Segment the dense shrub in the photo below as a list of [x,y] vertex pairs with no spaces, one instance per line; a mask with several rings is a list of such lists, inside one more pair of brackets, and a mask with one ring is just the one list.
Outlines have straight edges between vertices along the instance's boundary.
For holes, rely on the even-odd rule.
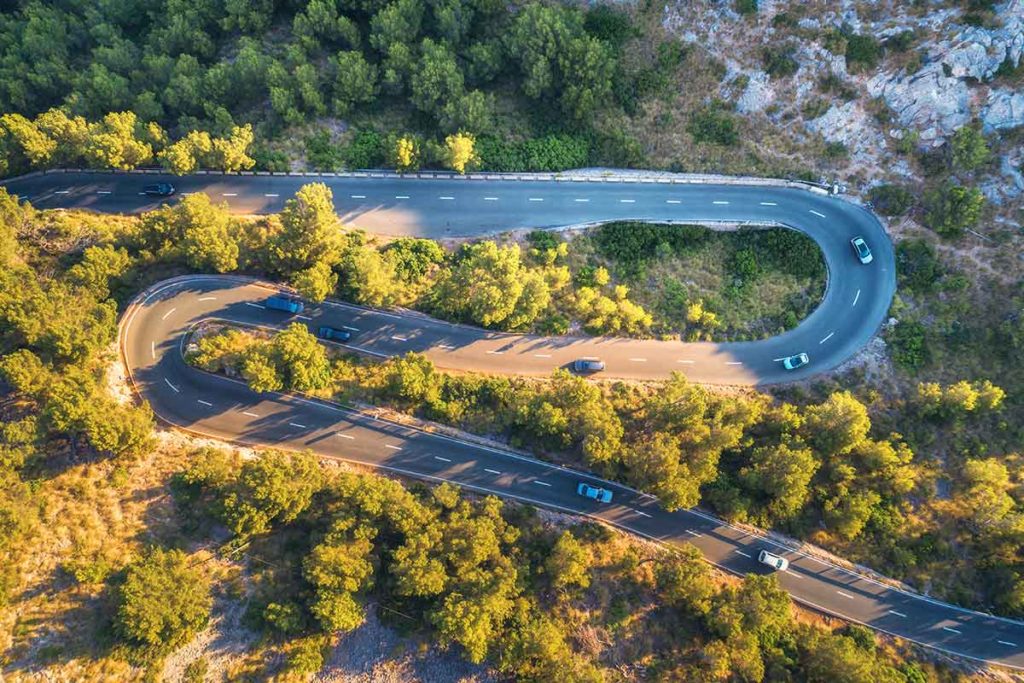
[[476,150],[481,160],[481,169],[502,172],[559,171],[587,166],[591,147],[585,138],[562,134],[516,142],[490,137],[481,137],[476,142]]
[[662,244],[666,245],[670,251],[681,252],[694,248],[707,238],[707,229],[700,226],[661,226],[645,223],[615,222],[603,226],[595,233],[595,243],[600,253],[626,271],[635,271],[646,261],[656,257]]
[[889,216],[902,216],[910,209],[914,202],[914,195],[905,187],[892,184],[884,184],[872,188],[869,193],[869,198],[874,208],[884,215]]
[[900,287],[905,288],[915,293],[924,294],[935,291],[943,274],[943,269],[933,246],[924,240],[920,239],[913,239],[900,242],[896,249],[897,267]]
[[378,133],[373,131],[359,131],[348,144],[344,151],[345,165],[350,169],[366,169],[379,168],[384,165],[387,156],[386,139]]
[[798,71],[799,65],[794,56],[797,47],[792,42],[776,45],[766,46],[762,51],[762,62],[767,73],[775,77],[790,77]]
[[850,34],[847,38],[846,50],[845,54],[848,68],[851,73],[857,73],[863,71],[874,69],[882,57],[882,47],[878,41],[870,35]]
[[748,16],[757,14],[758,10],[758,0],[736,0],[735,5],[735,9],[739,14]]
[[708,143],[726,146],[734,146],[738,141],[738,133],[735,119],[732,114],[724,110],[720,104],[713,104],[693,113],[687,125],[687,130],[697,143]]
[[914,321],[899,321],[886,335],[886,340],[890,346],[893,360],[896,365],[909,371],[916,371],[928,362],[929,356],[926,337],[926,330],[921,323]]

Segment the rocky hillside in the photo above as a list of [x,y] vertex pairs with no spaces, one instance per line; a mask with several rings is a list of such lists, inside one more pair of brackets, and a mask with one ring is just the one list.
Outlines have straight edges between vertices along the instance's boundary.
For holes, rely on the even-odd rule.
[[940,148],[958,128],[974,124],[982,127],[999,159],[981,185],[988,199],[998,206],[1019,198],[1024,189],[1024,151],[1017,138],[1024,122],[1024,0],[992,4],[974,0],[962,3],[935,1],[905,2],[894,0],[790,3],[773,0],[754,2],[693,2],[681,0],[665,5],[663,26],[689,43],[705,48],[728,67],[719,92],[723,99],[735,101],[738,112],[787,130],[800,141],[818,133],[828,142],[843,145],[848,156],[847,178],[868,183],[919,179],[923,172],[908,153]]

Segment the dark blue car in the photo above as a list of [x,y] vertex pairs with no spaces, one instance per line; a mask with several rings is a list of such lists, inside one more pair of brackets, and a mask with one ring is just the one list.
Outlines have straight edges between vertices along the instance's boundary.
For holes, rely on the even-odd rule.
[[319,327],[317,334],[319,337],[328,340],[343,342],[348,341],[352,336],[349,331],[323,326],[325,327]]

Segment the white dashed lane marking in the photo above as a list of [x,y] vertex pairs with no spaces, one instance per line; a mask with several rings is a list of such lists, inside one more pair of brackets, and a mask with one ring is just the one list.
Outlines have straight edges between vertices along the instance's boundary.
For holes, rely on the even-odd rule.
[[633,512],[644,517],[650,518],[651,516],[650,514],[637,510],[634,509]]
[[727,205],[730,203],[727,201],[723,201],[717,200],[712,202],[714,203],[712,204],[719,205]]
[[366,197],[366,195],[350,195],[350,198],[357,199],[365,199]]
[[167,312],[162,316],[162,320],[166,320],[167,318],[168,317],[176,311],[176,308],[173,308]]
[[245,305],[261,309],[267,308],[263,305],[250,302],[245,302]]
[[742,365],[742,362],[740,361],[730,361],[732,362],[727,362],[724,364],[729,365]]
[[745,552],[740,550],[735,550],[736,553],[748,558],[751,558],[751,555]]
[[310,321],[308,320],[312,320],[312,318],[307,316],[298,315],[294,316],[298,319]]
[[408,341],[408,338],[398,335],[392,335],[391,338],[392,339],[397,341],[406,342]]
[[289,425],[297,428],[304,429],[306,428],[306,425],[292,422],[289,422]]
[[439,200],[443,200],[448,201],[454,200],[454,196],[439,196]]
[[402,450],[402,448],[398,446],[387,444],[385,444],[385,448],[387,448],[393,450],[398,451]]
[[60,191],[55,191],[55,194],[68,194],[71,192],[68,190],[58,190]]
[[490,350],[485,353],[492,355],[502,355],[506,352],[502,351]]
[[245,415],[251,417],[257,418],[260,416],[259,415],[252,412],[247,411],[243,411],[243,415]]
[[997,640],[998,643],[1006,646],[1015,647],[1017,646],[1017,644],[1009,641],[999,640]]
[[839,590],[835,591],[843,597],[850,599],[855,599],[854,596]]
[[400,196],[395,196],[395,199],[402,200],[410,199],[409,198],[409,196],[403,195],[398,195]]
[[590,201],[589,199],[585,198],[577,198],[573,201],[580,203],[585,203]]
[[943,626],[942,630],[959,635],[963,633],[959,630],[952,628]]
[[823,344],[827,341],[833,336],[834,336],[834,332],[830,332],[829,334],[819,341],[819,345]]
[[279,197],[279,194],[275,193],[265,193],[264,196],[270,198],[274,198]]
[[688,529],[684,532],[694,537],[700,537],[702,534],[699,533]]
[[859,288],[856,293],[853,301],[852,306],[856,306],[858,302],[861,292]]
[[532,197],[528,199],[528,201],[535,202],[542,202],[545,200],[542,198]]
[[484,201],[498,201],[498,197],[483,197]]
[[336,436],[347,439],[351,440],[355,440],[353,439],[356,438],[350,435],[340,433],[336,433]]
[[197,400],[198,403],[209,407],[212,407],[212,403],[199,399],[201,400]]
[[533,484],[534,483],[538,485],[549,487],[551,487],[551,484],[549,483],[537,480],[534,480]]
[[893,610],[888,610],[889,613],[899,617],[902,618],[906,618],[907,616],[906,614]]
[[108,195],[113,193],[110,191],[97,191],[97,194],[104,195]]
[[176,387],[166,378],[164,378],[165,383],[175,392],[178,393],[180,390]]
[[499,475],[502,473],[501,472],[496,470],[485,468],[485,472],[491,473],[492,474]]
[[450,458],[446,458],[439,456],[434,456],[434,459],[445,462],[451,462]]
[[155,360],[155,342],[151,342],[151,358]]
[[535,357],[540,358],[551,358],[551,354],[534,354]]
[[202,297],[197,300],[201,301],[207,301],[216,300],[216,297],[210,296],[206,297]]
[[237,195],[237,193],[222,193],[222,196],[227,197],[236,197]]
[[633,199],[619,199],[620,203],[635,203],[635,200]]
[[632,362],[645,362],[648,360],[645,358],[629,358],[628,360]]
[[343,329],[353,331],[359,331],[359,328],[348,326],[342,326]]
[[826,217],[826,215],[817,211],[813,210],[810,210],[810,213],[819,217],[824,218]]
[[694,364],[695,362],[694,360],[680,359],[682,360],[677,360],[677,363],[684,364]]
[[777,202],[760,202],[760,205],[765,206],[777,206]]
[[673,200],[669,199],[671,200],[666,200],[666,203],[669,204],[679,204],[682,202],[679,200]]

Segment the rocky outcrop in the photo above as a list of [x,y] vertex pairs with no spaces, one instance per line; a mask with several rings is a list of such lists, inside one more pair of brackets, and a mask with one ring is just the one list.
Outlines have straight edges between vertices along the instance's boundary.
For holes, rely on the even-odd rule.
[[895,114],[901,125],[919,131],[922,142],[933,142],[952,133],[971,119],[970,96],[967,84],[960,79],[946,75],[941,64],[933,62],[911,76],[903,77],[890,74],[879,74],[868,82],[869,93],[874,97],[882,97]]
[[769,75],[761,70],[750,73],[748,82],[743,92],[736,101],[736,108],[738,112],[746,114],[762,111],[770,105],[775,98],[775,94],[769,83]]
[[829,142],[841,142],[852,152],[858,152],[867,148],[876,149],[884,149],[885,141],[868,114],[857,100],[838,105],[834,105],[822,116],[806,123],[808,129],[819,134]]
[[936,44],[931,51],[932,60],[941,61],[952,76],[960,78],[973,78],[980,81],[990,79],[1005,61],[1015,66],[1020,63],[1024,49],[1024,0],[1010,0],[997,7],[996,13],[1002,24],[999,28],[991,29],[970,26],[963,29],[950,40]]
[[1015,128],[1024,125],[1024,93],[1020,92],[1003,90],[992,90],[989,94],[988,101],[982,113],[981,118],[984,130],[987,133]]

